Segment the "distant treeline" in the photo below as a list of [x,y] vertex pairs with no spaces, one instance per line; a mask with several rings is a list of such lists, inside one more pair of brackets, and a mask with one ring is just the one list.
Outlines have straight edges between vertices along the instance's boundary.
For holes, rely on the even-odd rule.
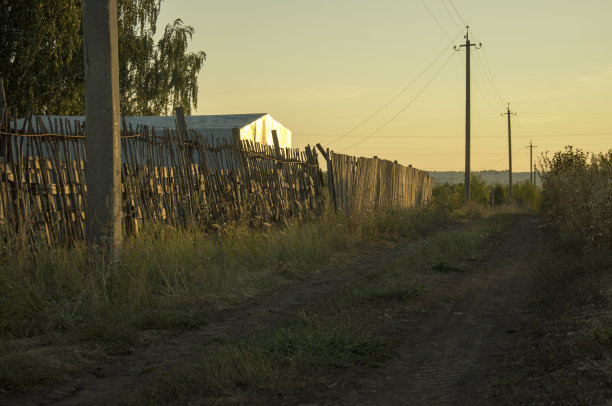
[[[453,184],[460,184],[464,183],[464,171],[427,171],[429,175],[434,179],[435,184],[440,184],[444,183]],[[500,171],[488,170],[484,171],[472,172],[472,174],[480,177],[484,181],[489,184],[508,184],[508,171]],[[530,177],[530,172],[513,172],[513,183],[518,183],[528,181]],[[536,185],[540,186],[542,185],[540,177],[536,175]]]

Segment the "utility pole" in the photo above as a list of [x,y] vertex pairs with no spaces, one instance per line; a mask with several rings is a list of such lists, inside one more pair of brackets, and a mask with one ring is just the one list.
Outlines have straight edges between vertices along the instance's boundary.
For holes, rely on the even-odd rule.
[[512,159],[511,136],[511,116],[517,114],[510,111],[509,103],[508,102],[507,112],[501,115],[507,115],[508,124],[508,140],[509,162],[509,200],[512,204],[513,193],[512,176]]
[[532,140],[530,140],[530,144],[527,147],[525,147],[530,149],[530,183],[533,185],[535,185],[535,174],[533,169],[534,167],[532,155],[533,149],[533,148],[538,148],[532,144]]
[[469,26],[466,26],[466,34],[464,37],[466,41],[465,45],[456,46],[454,47],[455,51],[459,51],[464,46],[466,50],[466,109],[465,132],[466,141],[465,142],[465,204],[470,205],[470,126],[470,53],[470,49],[473,45],[478,50],[482,45],[481,43],[477,44],[472,44],[469,39]]
[[120,258],[121,239],[122,235],[121,220],[121,175],[120,171],[121,159],[120,151],[118,42],[117,21],[117,0],[84,0],[83,5],[83,23],[84,45],[86,133],[86,150],[87,154],[86,173],[87,191],[86,200],[87,244],[92,247],[101,244],[107,246],[116,261]]

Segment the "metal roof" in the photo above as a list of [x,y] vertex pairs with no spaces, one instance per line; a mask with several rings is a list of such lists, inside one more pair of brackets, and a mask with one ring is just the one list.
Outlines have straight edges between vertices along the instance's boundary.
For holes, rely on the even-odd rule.
[[[242,128],[256,121],[262,117],[267,115],[267,113],[254,113],[250,114],[205,115],[185,116],[187,127],[195,130],[202,129],[221,129]],[[125,119],[126,124],[134,126],[139,125],[145,125],[149,127],[174,129],[176,116],[131,116],[123,117],[119,125],[123,125],[123,119]],[[50,117],[52,122],[56,119],[67,119],[71,121],[77,120],[81,122],[85,122],[85,116],[40,116],[46,125]],[[18,119],[18,127],[23,126],[23,119]]]
[[[185,116],[186,124],[188,128],[195,129],[217,129],[224,128],[228,129],[235,128],[241,128],[248,125],[266,115],[268,113],[256,113],[252,114],[239,114],[217,115],[205,115]],[[175,116],[132,116],[130,117],[123,117],[127,124],[134,126],[138,124],[158,128],[175,128]]]

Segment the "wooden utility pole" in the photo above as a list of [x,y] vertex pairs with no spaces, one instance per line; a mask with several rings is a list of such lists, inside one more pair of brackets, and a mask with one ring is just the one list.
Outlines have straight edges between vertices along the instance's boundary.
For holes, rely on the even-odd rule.
[[509,197],[510,203],[512,202],[513,194],[512,170],[512,158],[511,135],[511,116],[517,114],[510,111],[509,103],[508,102],[507,112],[502,114],[502,116],[507,114],[508,137],[509,164]]
[[119,259],[122,235],[121,218],[121,180],[120,129],[118,47],[117,18],[117,0],[83,0],[83,23],[84,45],[86,132],[86,142],[87,162],[86,169],[87,191],[86,203],[87,239],[88,245],[93,246],[101,244],[107,245],[112,251],[115,259]]
[[534,146],[532,142],[532,140],[530,140],[530,144],[526,147],[530,149],[530,183],[533,185],[535,185],[535,174],[533,169],[534,167],[532,154],[533,150],[533,148],[537,148],[537,146]]
[[481,43],[477,44],[472,44],[469,39],[469,25],[466,28],[466,34],[464,37],[467,42],[463,45],[453,47],[457,51],[464,47],[466,50],[466,108],[465,131],[465,204],[470,205],[470,149],[471,148],[470,141],[470,127],[471,129],[470,120],[470,49],[473,45],[478,50],[482,45]]

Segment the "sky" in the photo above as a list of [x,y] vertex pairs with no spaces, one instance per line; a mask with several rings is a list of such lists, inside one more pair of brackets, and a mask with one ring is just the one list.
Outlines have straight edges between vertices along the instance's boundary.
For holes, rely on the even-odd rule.
[[529,171],[529,143],[533,139],[534,159],[543,152],[555,153],[568,144],[595,154],[612,149],[612,0],[376,0],[163,0],[157,30],[177,18],[196,29],[189,50],[206,52],[207,58],[199,77],[199,102],[193,114],[269,113],[293,132],[292,146],[299,148],[317,143],[338,153],[393,160],[425,170],[464,170],[466,67],[465,47],[456,52],[452,47],[465,44],[465,26],[470,25],[470,41],[483,44],[480,49],[471,48],[471,170],[506,170],[508,161],[507,104],[516,115],[511,118],[513,171]]

